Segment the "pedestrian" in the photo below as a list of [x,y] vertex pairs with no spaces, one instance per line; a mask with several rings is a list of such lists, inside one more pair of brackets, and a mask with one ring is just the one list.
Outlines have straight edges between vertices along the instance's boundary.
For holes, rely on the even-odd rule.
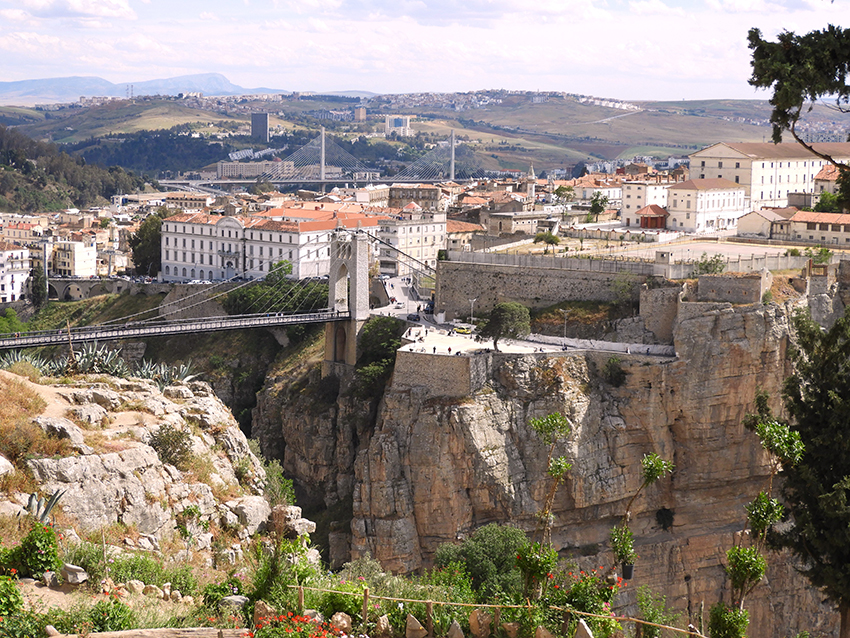
[[435,345],[433,348],[433,353],[436,354],[436,351],[437,349]]
[[452,349],[450,348],[452,347],[448,347],[448,354],[451,354]]

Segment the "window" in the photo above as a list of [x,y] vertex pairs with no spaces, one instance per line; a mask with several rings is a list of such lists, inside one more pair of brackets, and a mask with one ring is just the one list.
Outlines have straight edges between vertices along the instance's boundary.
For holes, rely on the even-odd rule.
[[705,160],[701,161],[701,167],[705,167],[705,161],[703,161]]
[[718,164],[718,169],[720,169],[724,166],[723,165],[722,161],[719,161]]
[[740,168],[740,162],[736,162],[735,164],[735,168],[737,169]]
[[739,178],[740,180],[739,176],[735,176],[735,179],[734,180],[736,184],[739,183]]

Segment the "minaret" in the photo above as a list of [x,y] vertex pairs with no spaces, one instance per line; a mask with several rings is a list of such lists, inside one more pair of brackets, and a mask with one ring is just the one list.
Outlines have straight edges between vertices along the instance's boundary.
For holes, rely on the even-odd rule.
[[527,198],[529,202],[533,205],[535,202],[535,196],[536,178],[533,167],[533,164],[531,164],[527,178]]

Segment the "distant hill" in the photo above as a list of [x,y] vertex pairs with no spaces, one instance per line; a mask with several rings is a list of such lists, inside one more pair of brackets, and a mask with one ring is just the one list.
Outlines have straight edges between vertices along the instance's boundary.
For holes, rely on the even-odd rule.
[[207,73],[137,82],[129,82],[116,84],[98,77],[77,76],[6,82],[0,82],[0,103],[11,104],[18,102],[34,103],[38,101],[51,102],[73,102],[84,96],[125,97],[131,84],[134,95],[175,95],[188,92],[201,92],[206,95],[238,95],[260,93],[290,93],[284,90],[265,88],[244,88],[230,82],[225,76],[215,73]]

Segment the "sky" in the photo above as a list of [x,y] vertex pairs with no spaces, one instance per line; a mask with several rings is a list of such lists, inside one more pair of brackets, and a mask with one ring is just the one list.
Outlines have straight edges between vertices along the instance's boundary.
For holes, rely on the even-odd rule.
[[378,93],[449,92],[488,89],[551,90],[630,100],[767,99],[768,94],[748,86],[750,72],[746,33],[754,26],[770,39],[783,30],[803,33],[833,24],[850,28],[850,0],[536,0],[83,0],[0,0],[0,81],[94,75],[119,84],[200,73],[220,73],[244,88],[266,87],[294,91],[362,90]]

